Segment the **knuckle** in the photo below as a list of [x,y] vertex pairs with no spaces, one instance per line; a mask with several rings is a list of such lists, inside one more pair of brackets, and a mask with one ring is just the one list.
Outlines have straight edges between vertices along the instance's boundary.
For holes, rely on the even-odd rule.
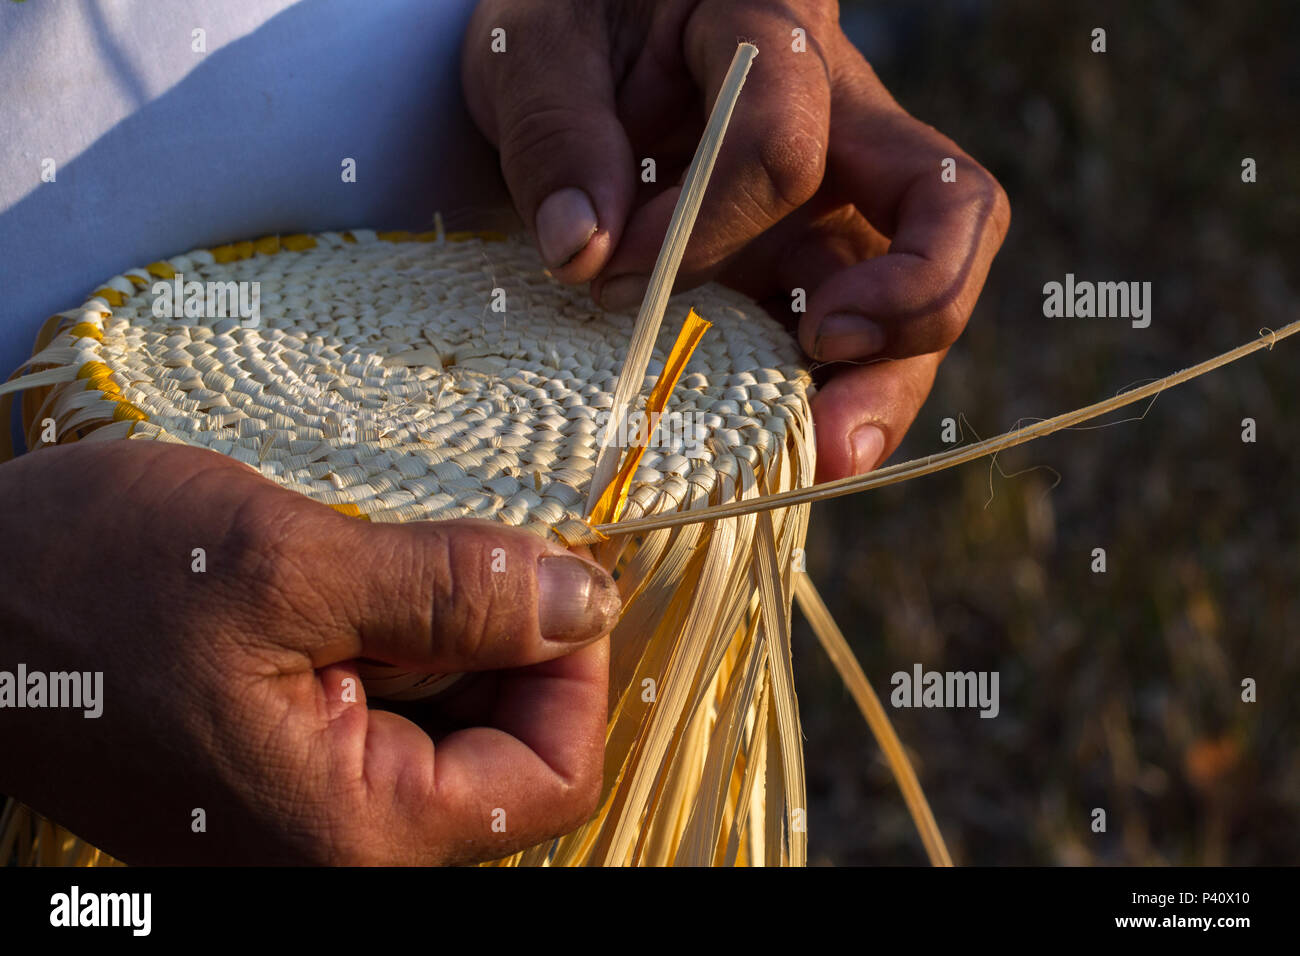
[[770,184],[774,199],[789,209],[798,208],[814,196],[821,184],[824,175],[826,150],[825,146],[826,134],[819,123],[806,120],[785,122],[765,136],[759,148],[758,157],[763,172]]
[[1010,225],[1011,213],[1009,198],[998,180],[986,168],[969,158],[962,164],[967,168],[963,171],[971,184],[970,193],[978,202],[983,225],[987,224],[992,226],[999,240],[1005,237]]
[[[316,584],[301,558],[299,512],[290,501],[278,494],[252,494],[234,509],[221,542],[220,573],[235,602],[259,618],[297,619],[301,623],[313,624],[317,616],[314,612]],[[249,635],[261,639],[263,634]]]
[[816,23],[839,23],[840,5],[838,0],[804,0],[799,11],[802,15],[810,17]]
[[582,130],[586,121],[586,115],[582,110],[552,103],[542,103],[525,99],[520,103],[502,132],[499,148],[509,172],[534,173],[539,162],[550,165],[558,150],[571,143]]
[[954,296],[943,303],[932,318],[930,333],[930,346],[926,351],[937,351],[952,345],[960,336],[966,325],[968,316],[960,297]]
[[443,554],[436,563],[437,569],[434,582],[433,629],[437,646],[454,660],[465,662],[479,660],[485,649],[488,628],[496,602],[485,556],[490,553],[490,547],[471,530],[463,529],[442,540]]
[[593,750],[593,753],[586,755],[576,769],[565,795],[564,802],[565,813],[562,820],[562,832],[570,832],[588,821],[596,812],[599,806],[603,782],[603,758],[599,750]]
[[991,185],[992,201],[990,212],[990,219],[997,233],[999,241],[1005,238],[1009,230],[1012,215],[1009,197],[999,182],[991,176],[991,174],[987,174]]
[[253,495],[239,504],[232,515],[223,542],[223,549],[234,573],[252,583],[278,579],[283,570],[283,562],[279,560],[291,536],[289,518],[285,509],[267,506],[262,496]]

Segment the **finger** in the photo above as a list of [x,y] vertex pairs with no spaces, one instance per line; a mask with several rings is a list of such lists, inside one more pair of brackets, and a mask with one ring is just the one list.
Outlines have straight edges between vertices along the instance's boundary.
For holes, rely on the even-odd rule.
[[885,254],[889,246],[888,240],[872,227],[854,206],[825,204],[821,209],[817,200],[802,208],[779,226],[752,242],[743,255],[731,261],[717,277],[725,284],[759,301],[770,300],[775,312],[794,330],[804,313],[792,311],[796,292],[801,292],[804,300],[829,278],[870,258]]
[[341,522],[326,522],[310,544],[311,556],[298,558],[318,581],[318,590],[330,589],[338,607],[338,625],[318,634],[309,650],[316,667],[361,656],[424,673],[444,673],[528,666],[566,654],[610,631],[622,606],[616,584],[601,567],[531,532],[485,521],[465,520],[375,526],[340,516]]
[[453,732],[435,744],[411,722],[390,713],[370,712],[364,747],[364,766],[372,810],[395,858],[412,863],[444,863],[497,858],[575,829],[593,813],[601,790],[607,701],[608,641],[600,641],[566,657],[514,672],[504,684],[490,725]]
[[[903,112],[884,91],[866,63],[845,43],[842,72],[835,77],[827,180],[856,204],[873,226],[891,238],[890,252],[827,279],[812,297],[799,330],[802,345],[815,359],[830,360],[920,355],[950,346],[964,328],[1011,219],[1006,195],[994,179],[947,138]],[[953,160],[946,177],[944,161]]]
[[[415,700],[404,702],[386,702],[385,707],[412,719],[428,732],[439,737],[452,731],[486,724],[497,725],[495,718],[497,702],[501,699],[503,682],[507,682],[526,668],[482,671],[464,675],[450,686],[438,693],[432,707],[427,700]],[[592,559],[592,553],[587,546],[577,546],[571,550],[585,559]]]
[[564,282],[586,282],[605,265],[622,232],[635,189],[632,150],[617,115],[608,40],[602,16],[580,16],[575,4],[488,0],[477,7],[464,41],[462,70],[467,106],[479,127],[500,152],[502,171],[518,212],[531,233],[548,268]]
[[946,354],[945,350],[906,359],[877,361],[866,365],[838,370],[811,400],[817,439],[817,481],[827,481],[867,472],[878,466],[895,450],[918,413],[932,386],[938,365]]
[[[711,109],[734,56],[738,35],[753,41],[759,49],[734,112],[678,275],[678,285],[686,287],[709,278],[727,259],[812,197],[822,181],[829,130],[831,100],[828,69],[821,53],[819,37],[837,30],[834,19],[824,12],[799,20],[781,4],[737,3],[732,0],[705,0],[689,15],[682,38],[685,62],[707,106]],[[606,309],[625,309],[639,302],[681,191],[681,184],[665,190],[633,213],[616,252],[592,288],[593,294]],[[794,29],[804,30],[807,45],[794,50]]]
[[367,698],[356,661],[344,661],[320,668],[316,674],[322,693],[321,699],[325,709],[324,717],[331,721],[339,719],[352,707],[359,707],[364,710]]

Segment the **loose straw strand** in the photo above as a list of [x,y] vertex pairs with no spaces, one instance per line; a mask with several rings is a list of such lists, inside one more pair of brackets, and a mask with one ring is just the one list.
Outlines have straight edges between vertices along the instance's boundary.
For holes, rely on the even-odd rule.
[[590,515],[618,469],[619,447],[613,436],[621,435],[634,398],[640,390],[671,291],[734,108],[757,50],[753,44],[743,42],[738,47],[714,105],[708,124],[687,173],[633,330],[626,358],[614,391],[611,413],[602,446],[599,451],[585,512]]
[[869,473],[751,499],[668,515],[660,515],[609,524],[594,525],[594,530],[604,535],[637,533],[798,505],[882,487],[941,471],[1033,440],[1096,418],[1191,380],[1262,349],[1271,349],[1276,342],[1300,331],[1300,320],[1276,332],[1269,330],[1258,338],[1212,358],[1138,388],[1107,399],[968,446],[883,468]]
[[907,755],[878,697],[808,574],[795,574],[795,600],[852,695],[888,762],[921,838],[931,865],[938,867],[952,867],[952,861],[930,807]]

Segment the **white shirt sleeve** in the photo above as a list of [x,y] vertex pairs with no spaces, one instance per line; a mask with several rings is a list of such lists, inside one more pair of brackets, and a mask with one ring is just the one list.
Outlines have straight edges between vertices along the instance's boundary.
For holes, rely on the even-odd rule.
[[[76,306],[104,280],[126,269],[200,247],[272,233],[356,228],[429,229],[438,210],[450,228],[508,228],[513,224],[496,157],[465,114],[459,84],[459,44],[475,0],[92,0],[15,3],[0,2],[0,231],[0,381],[29,356],[35,332],[49,314]],[[355,160],[356,182],[343,182],[343,160]]]

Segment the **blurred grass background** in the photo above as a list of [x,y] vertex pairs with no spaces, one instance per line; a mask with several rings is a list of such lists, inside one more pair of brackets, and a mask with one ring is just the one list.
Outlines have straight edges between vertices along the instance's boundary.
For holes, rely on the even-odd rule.
[[[1143,420],[1052,436],[1001,456],[1002,477],[985,462],[815,507],[808,565],[906,744],[956,862],[963,864],[1294,864],[1300,861],[1300,549],[1297,545],[1300,427],[1295,420],[1300,344],[1290,341],[1160,396]],[[893,463],[941,450],[941,419],[962,416],[985,438],[1027,417],[1048,417],[1186,366],[1296,318],[1299,157],[1300,5],[1272,2],[1202,3],[850,0],[842,5],[842,24],[905,109],[951,136],[998,177],[1012,198],[1013,225],[970,326],[941,369],[935,389]],[[822,864],[924,864],[925,857],[888,769],[840,681],[800,620],[794,647],[809,771],[810,860]],[[1002,713],[985,720],[972,711],[889,708],[890,675],[916,663],[933,670],[998,670]],[[1080,279],[1153,282],[1153,321],[1145,330],[1118,319],[1044,319],[1042,286],[1069,273]],[[1108,53],[1090,52],[1091,30],[1107,29]],[[1241,182],[1242,158],[1257,159],[1258,183]],[[1241,702],[1244,677],[1258,682],[1258,703]],[[1090,830],[1093,807],[1107,810],[1107,833]],[[1107,549],[1107,573],[1089,570],[1095,547]],[[1257,421],[1257,443],[1242,443],[1241,420]]]

